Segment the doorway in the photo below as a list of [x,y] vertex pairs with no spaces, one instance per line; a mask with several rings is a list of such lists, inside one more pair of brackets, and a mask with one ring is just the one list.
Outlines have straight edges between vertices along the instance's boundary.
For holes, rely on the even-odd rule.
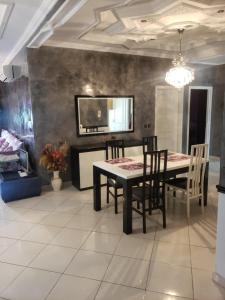
[[209,145],[210,141],[211,114],[212,98],[212,87],[191,86],[189,87],[188,110],[187,136],[187,153],[190,153],[191,145],[205,143]]
[[155,134],[158,138],[158,145],[159,149],[167,149],[171,151],[182,152],[182,139],[183,117],[183,89],[181,90],[168,86],[156,86],[155,109]]

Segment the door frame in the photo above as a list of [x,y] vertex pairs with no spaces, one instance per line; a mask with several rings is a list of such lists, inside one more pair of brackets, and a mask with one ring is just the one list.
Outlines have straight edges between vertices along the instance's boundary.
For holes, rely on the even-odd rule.
[[208,153],[209,155],[210,141],[211,122],[212,103],[213,86],[189,86],[188,95],[188,102],[187,121],[187,136],[186,153],[188,153],[189,141],[189,134],[190,116],[190,106],[191,90],[199,89],[202,90],[206,90],[208,91],[207,96],[206,118],[205,140],[205,143],[208,144]]
[[155,88],[155,106],[154,111],[155,115],[154,126],[154,133],[156,136],[156,106],[157,94],[159,89],[167,89],[178,90],[178,91],[180,94],[180,99],[182,103],[181,104],[181,120],[180,118],[181,126],[181,131],[180,133],[181,141],[180,148],[182,153],[183,141],[183,129],[184,111],[184,88],[178,89],[172,86],[168,85],[157,85]]

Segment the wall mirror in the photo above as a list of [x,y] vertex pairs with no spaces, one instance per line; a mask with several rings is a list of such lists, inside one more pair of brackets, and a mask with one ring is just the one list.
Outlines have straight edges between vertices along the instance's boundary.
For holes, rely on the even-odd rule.
[[77,121],[77,132],[78,136],[96,135],[100,134],[117,133],[132,132],[134,129],[134,96],[98,96],[94,97],[88,96],[75,96],[76,119]]

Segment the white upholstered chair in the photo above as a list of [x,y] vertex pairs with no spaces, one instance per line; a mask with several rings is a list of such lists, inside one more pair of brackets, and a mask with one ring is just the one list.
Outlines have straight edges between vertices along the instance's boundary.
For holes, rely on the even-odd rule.
[[198,145],[191,145],[191,157],[189,166],[189,170],[186,177],[182,177],[169,180],[166,183],[165,189],[166,191],[166,202],[167,204],[167,199],[170,188],[174,191],[178,190],[182,191],[187,203],[187,217],[190,218],[190,201],[193,199],[201,199],[201,203],[202,213],[204,213],[204,180],[206,165],[208,158],[208,144],[200,144]]

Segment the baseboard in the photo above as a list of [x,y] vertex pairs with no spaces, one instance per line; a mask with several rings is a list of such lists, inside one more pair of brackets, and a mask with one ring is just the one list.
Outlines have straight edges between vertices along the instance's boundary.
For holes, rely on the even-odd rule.
[[218,274],[219,273],[214,272],[213,275],[213,281],[217,284],[224,288],[225,288],[225,278]]

